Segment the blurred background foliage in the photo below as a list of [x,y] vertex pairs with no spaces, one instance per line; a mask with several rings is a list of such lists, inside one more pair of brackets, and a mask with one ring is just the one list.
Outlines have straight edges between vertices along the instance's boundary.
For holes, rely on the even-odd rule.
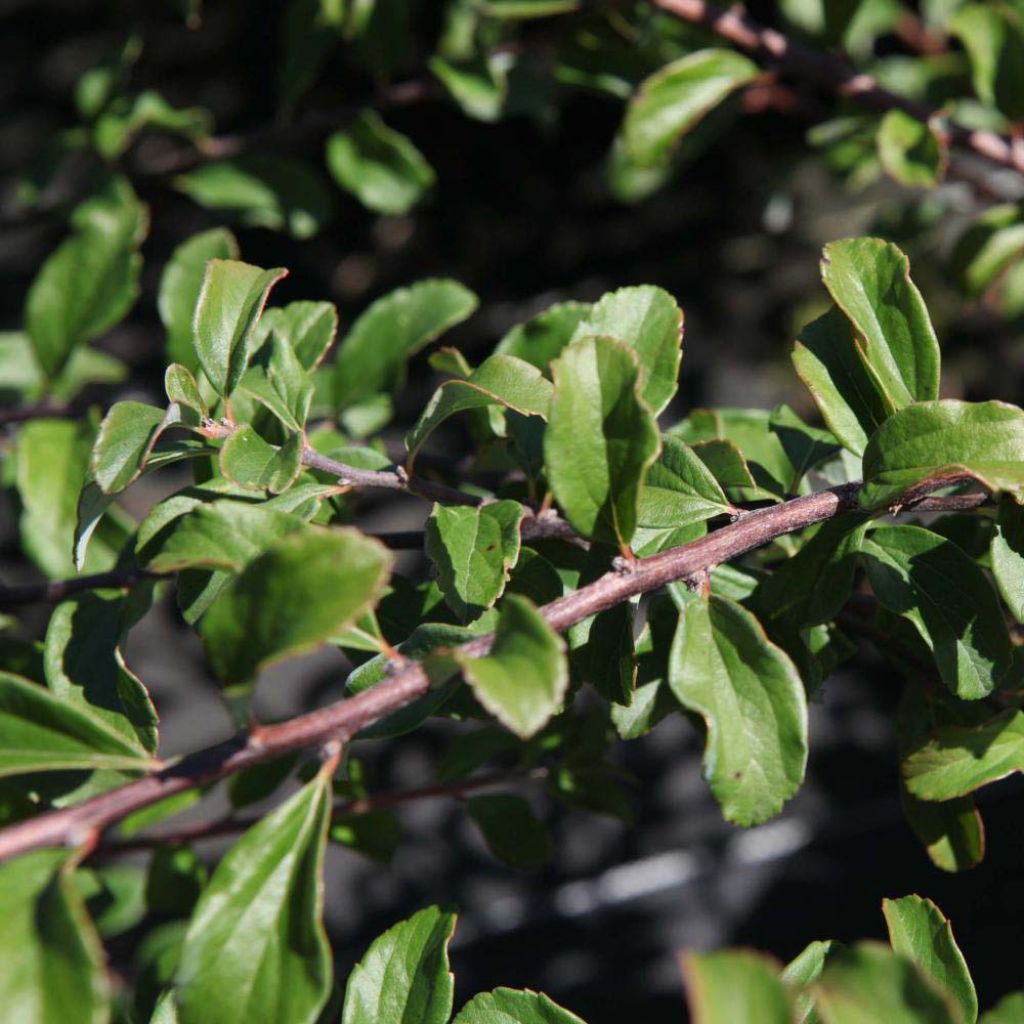
[[[867,109],[812,82],[769,71],[726,97],[680,141],[637,163],[623,114],[643,82],[668,63],[723,41],[647,3],[575,0],[278,0],[256,4],[224,0],[1,0],[0,14],[0,329],[21,329],[27,291],[41,263],[67,235],[69,211],[116,175],[125,177],[149,211],[138,300],[58,397],[80,413],[127,396],[160,401],[165,357],[156,288],[174,247],[201,230],[230,225],[248,263],[291,268],[274,300],[329,299],[339,306],[343,331],[376,296],[425,277],[456,277],[481,296],[481,309],[450,338],[476,364],[509,328],[559,300],[591,300],[618,286],[646,282],[667,288],[687,313],[681,389],[664,422],[702,406],[792,407],[813,421],[814,407],[787,358],[798,329],[826,307],[817,264],[824,241],[877,233],[907,250],[944,348],[943,397],[1021,399],[1024,368],[1024,174],[946,146],[941,132]],[[502,984],[541,988],[591,1021],[680,1019],[674,948],[751,942],[787,959],[812,938],[882,934],[878,898],[919,889],[944,906],[987,1003],[1022,981],[1011,953],[1024,886],[1014,784],[984,798],[991,853],[968,876],[944,876],[930,865],[902,822],[895,796],[896,760],[892,730],[898,675],[866,654],[833,679],[815,706],[810,783],[778,822],[747,835],[723,823],[700,778],[698,742],[675,720],[620,755],[637,782],[636,825],[566,812],[552,818],[556,859],[537,876],[495,867],[476,839],[453,843],[468,827],[449,805],[414,807],[402,819],[407,839],[390,870],[334,850],[329,868],[329,920],[343,971],[377,931],[430,900],[461,902],[465,912],[453,953],[466,993]],[[849,59],[891,90],[982,130],[1010,131],[1024,101],[1013,56],[1024,52],[1017,5],[960,4],[953,0],[786,1],[749,4],[750,14],[835,60]],[[171,753],[224,733],[196,643],[163,604],[132,634],[133,661],[164,711],[164,747]],[[277,716],[336,696],[337,663],[312,660],[264,679],[263,713]],[[376,788],[416,784],[439,751],[443,725],[373,751],[367,760]],[[114,966],[143,987],[186,904],[141,945],[137,928],[113,940]],[[35,401],[37,383],[16,332],[0,336],[0,396],[10,410]],[[439,378],[423,355],[416,358],[385,438],[397,458],[402,437]],[[973,47],[986,9],[999,9],[1009,72],[988,74]],[[4,579],[32,578],[18,546],[15,500],[7,493],[0,520]],[[381,526],[418,527],[426,510],[403,500],[374,498],[369,508]],[[451,463],[471,450],[459,424],[441,430],[430,450]],[[131,492],[140,514],[181,480],[172,475]]]

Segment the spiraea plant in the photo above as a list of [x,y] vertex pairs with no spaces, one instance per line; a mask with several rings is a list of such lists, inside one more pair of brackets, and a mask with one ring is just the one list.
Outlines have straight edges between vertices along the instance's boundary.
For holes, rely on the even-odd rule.
[[[386,863],[404,840],[398,807],[422,798],[453,797],[496,861],[523,872],[541,868],[557,849],[541,806],[630,819],[636,790],[617,753],[673,716],[703,745],[703,778],[725,821],[746,829],[773,820],[804,784],[810,743],[808,707],[860,650],[880,652],[901,678],[893,788],[927,865],[957,873],[982,862],[986,837],[974,794],[1024,767],[1024,409],[1003,401],[941,397],[978,391],[943,386],[940,344],[906,252],[941,248],[942,306],[971,304],[981,328],[998,333],[1023,312],[1024,13],[1018,3],[780,3],[779,30],[697,0],[589,4],[572,0],[452,0],[437,19],[413,3],[300,1],[285,5],[272,122],[250,134],[214,135],[212,113],[132,84],[143,41],[135,36],[76,79],[74,118],[20,183],[17,219],[67,213],[67,224],[27,286],[21,330],[0,334],[2,474],[24,556],[43,579],[0,585],[0,1019],[33,1024],[569,1024],[581,1018],[534,990],[501,988],[457,1000],[447,951],[458,919],[451,906],[422,907],[378,937],[350,973],[337,968],[325,925],[324,856],[332,844]],[[872,230],[833,231],[820,256],[820,283],[792,349],[792,383],[808,392],[802,408],[687,407],[684,312],[675,296],[630,271],[602,295],[536,304],[511,328],[447,269],[411,276],[346,319],[316,294],[278,297],[288,272],[275,249],[314,263],[341,198],[372,214],[385,251],[442,185],[429,159],[384,117],[431,103],[485,125],[520,117],[551,131],[578,90],[615,102],[615,128],[573,198],[601,188],[602,203],[688,202],[678,180],[698,155],[737,136],[764,110],[809,117],[815,160],[850,190],[890,189]],[[1024,991],[983,1012],[948,919],[930,898],[911,894],[882,903],[890,943],[813,940],[788,966],[750,950],[682,953],[689,1014],[700,1024],[1012,1024],[1024,1020]],[[126,653],[129,636],[159,603],[192,633],[235,731],[171,757],[160,747],[160,712]],[[260,720],[253,697],[263,670],[330,647],[347,666],[318,706],[284,719]],[[125,362],[96,342],[122,323],[148,286],[162,331],[162,400],[131,383]],[[364,750],[433,731],[441,752],[418,787],[380,791],[369,781]],[[387,532],[372,525],[372,498],[384,491],[421,513],[419,530]],[[370,85],[340,112],[329,72],[345,59]],[[166,196],[205,211],[201,231],[167,232]],[[174,239],[168,259],[142,265],[153,222]],[[408,386],[412,361],[433,371],[429,391]],[[473,326],[487,344],[460,348],[448,334]],[[343,266],[348,298],[361,293],[359,260]],[[766,231],[793,213],[786,201],[765,210]],[[720,343],[696,329],[686,343],[697,353]],[[200,857],[193,846],[216,836],[225,853]],[[189,0],[184,24],[201,27],[203,4]],[[301,110],[310,95],[328,95],[330,111]],[[337,192],[307,157],[310,137]],[[443,439],[465,439],[454,458]]]

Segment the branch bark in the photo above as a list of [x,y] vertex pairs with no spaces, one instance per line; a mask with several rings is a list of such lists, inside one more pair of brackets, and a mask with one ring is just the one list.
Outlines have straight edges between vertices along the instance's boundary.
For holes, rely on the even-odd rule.
[[[183,791],[201,786],[284,754],[316,746],[332,739],[348,742],[362,730],[427,694],[432,685],[421,663],[404,662],[382,683],[347,699],[278,724],[256,727],[214,746],[186,756],[160,770],[68,808],[56,809],[0,830],[0,861],[43,847],[95,843],[101,831],[135,811]],[[780,537],[835,517],[858,506],[859,484],[849,484],[746,513],[729,525],[685,545],[637,561],[625,569],[611,571],[589,585],[544,606],[541,611],[548,623],[558,632],[642,593],[655,591],[669,583],[691,579]],[[477,638],[461,648],[468,655],[478,657],[490,652],[493,634]],[[937,510],[944,499],[928,499],[928,509]]]
[[942,125],[949,142],[972,151],[990,162],[1024,173],[1024,155],[1009,137],[992,131],[970,129],[944,119],[939,111],[885,89],[870,75],[858,71],[841,58],[811,50],[774,29],[762,26],[739,6],[725,10],[704,0],[654,0],[654,5],[682,20],[705,27],[736,48],[784,73],[812,82],[862,105],[881,112],[898,109],[925,123],[934,118]]

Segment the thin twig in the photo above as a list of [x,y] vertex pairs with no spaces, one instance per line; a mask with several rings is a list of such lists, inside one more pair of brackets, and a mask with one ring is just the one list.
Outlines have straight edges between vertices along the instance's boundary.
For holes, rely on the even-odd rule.
[[725,10],[704,0],[653,0],[655,5],[687,22],[704,26],[730,44],[778,70],[815,83],[876,111],[902,110],[923,123],[939,123],[950,143],[969,149],[989,161],[1020,172],[1024,171],[1024,155],[1009,137],[992,131],[971,129],[943,118],[939,110],[884,89],[872,76],[857,70],[840,57],[817,52],[801,45],[774,29],[763,26],[738,7]]
[[[406,661],[379,685],[331,705],[277,724],[254,728],[209,748],[194,753],[169,766],[70,807],[53,810],[0,831],[0,861],[40,847],[76,844],[141,808],[291,752],[315,746],[332,737],[347,741],[369,726],[427,694],[432,684],[422,664]],[[858,506],[859,484],[849,484],[758,510],[698,540],[633,563],[626,571],[611,571],[593,583],[540,609],[546,620],[559,631],[637,595],[657,589],[669,583],[687,579],[766,544],[777,537],[829,519]],[[461,648],[464,655],[480,657],[491,651],[493,634],[475,639]]]
[[156,575],[134,567],[110,570],[106,572],[32,584],[8,585],[0,584],[0,611],[9,611],[34,603],[58,603],[80,592],[103,589],[127,589],[146,578],[156,578]]
[[[363,798],[337,803],[332,810],[332,820],[336,822],[348,817],[389,809],[408,803],[435,798],[460,798],[469,793],[499,787],[505,787],[546,779],[548,772],[543,767],[496,772],[417,788],[378,793]],[[262,819],[259,815],[231,816],[214,821],[200,822],[130,838],[102,841],[94,852],[101,857],[148,849],[162,845],[178,846],[246,831]]]

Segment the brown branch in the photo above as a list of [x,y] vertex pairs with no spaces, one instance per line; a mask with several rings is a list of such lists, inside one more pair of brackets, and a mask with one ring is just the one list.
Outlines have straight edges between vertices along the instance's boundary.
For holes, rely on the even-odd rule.
[[[427,694],[432,684],[421,663],[402,662],[378,685],[339,702],[277,724],[253,728],[215,746],[186,756],[177,763],[73,806],[51,811],[0,830],[0,861],[34,849],[61,844],[78,846],[133,812],[175,794],[210,783],[254,765],[337,738],[345,743],[364,729]],[[672,582],[688,580],[774,540],[858,507],[859,484],[848,484],[747,513],[730,524],[695,541],[634,562],[624,569],[611,571],[589,585],[544,606],[541,611],[548,623],[559,631],[643,593],[654,591]],[[480,657],[490,651],[494,635],[485,635],[460,647],[465,655]]]
[[42,418],[53,418],[66,419],[78,415],[70,406],[47,399],[32,404],[0,410],[0,428]]
[[134,567],[94,574],[33,584],[7,585],[0,584],[0,611],[9,611],[33,603],[58,603],[75,594],[85,591],[101,589],[128,589],[144,578],[151,578],[156,575]]
[[813,82],[862,105],[881,112],[900,109],[926,124],[935,117],[951,143],[970,150],[989,161],[1020,172],[1024,171],[1024,155],[1009,137],[991,131],[970,129],[944,119],[940,111],[885,89],[870,75],[856,70],[842,58],[814,51],[790,39],[776,30],[761,25],[739,7],[725,10],[703,0],[652,0],[656,6],[687,22],[704,26],[730,44],[782,72]]
[[[362,798],[336,804],[332,810],[332,820],[336,822],[347,817],[388,809],[408,803],[427,799],[444,798],[458,799],[469,793],[491,788],[511,786],[545,779],[549,773],[543,767],[491,773],[417,788],[379,793]],[[147,850],[159,845],[177,846],[244,832],[262,819],[259,815],[236,816],[232,815],[215,821],[200,822],[121,840],[107,840],[96,845],[95,854],[99,856],[111,856],[139,850]]]

